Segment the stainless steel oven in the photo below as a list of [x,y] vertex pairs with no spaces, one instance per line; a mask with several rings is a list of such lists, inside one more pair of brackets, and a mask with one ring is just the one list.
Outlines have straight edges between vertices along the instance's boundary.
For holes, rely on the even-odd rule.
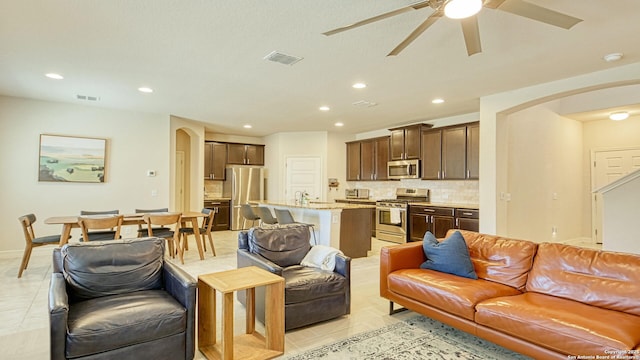
[[376,239],[399,243],[403,243],[407,242],[408,236],[408,204],[411,202],[421,201],[425,202],[429,200],[429,189],[421,189],[399,188],[396,191],[396,199],[379,200],[376,204]]
[[376,209],[376,239],[383,240],[399,243],[405,243],[407,240],[407,203],[400,203],[385,201],[377,202]]

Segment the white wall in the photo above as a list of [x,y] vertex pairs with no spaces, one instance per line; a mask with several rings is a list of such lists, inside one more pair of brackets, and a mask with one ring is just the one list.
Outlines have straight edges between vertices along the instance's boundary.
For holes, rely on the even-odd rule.
[[[588,236],[590,231],[583,232],[583,196],[587,191],[583,179],[583,160],[582,123],[557,115],[557,102],[552,102],[526,109],[508,116],[507,185],[506,193],[510,194],[510,201],[507,201],[507,222],[506,231],[500,234],[511,237],[526,239],[538,242],[549,241],[561,241]],[[552,228],[556,228],[556,234],[552,233]]]
[[[326,201],[333,201],[336,199],[343,199],[345,195],[344,189],[350,188],[346,180],[346,142],[353,140],[353,135],[349,134],[335,133],[329,133],[327,140],[327,178],[337,178],[340,186],[336,188],[327,188],[328,190]],[[327,179],[325,183],[329,180]]]
[[[267,200],[276,201],[280,201],[285,199],[285,190],[286,158],[292,156],[318,156],[321,160],[321,175],[320,173],[322,194],[320,200],[326,200],[327,189],[326,185],[327,179],[328,132],[317,131],[319,132],[289,132],[276,134],[265,137],[266,152],[265,159],[265,166],[268,170],[267,187],[266,191]],[[343,154],[342,159],[347,155]]]
[[568,96],[609,87],[615,87],[640,83],[640,63],[635,63],[570,78],[523,88],[483,97],[480,100],[480,206],[482,213],[480,220],[480,232],[496,234],[506,233],[508,220],[506,211],[507,203],[499,198],[499,193],[508,191],[508,160],[506,156],[506,146],[507,138],[505,134],[508,124],[507,115],[535,105]]
[[[76,215],[82,210],[101,210],[118,209],[123,213],[131,213],[136,208],[168,207],[170,199],[169,177],[170,137],[168,116],[104,109],[95,107],[4,97],[0,96],[0,159],[5,172],[0,178],[2,193],[0,226],[3,230],[0,250],[24,250],[24,237],[17,217],[29,213],[36,214],[38,221],[35,227],[36,235],[42,236],[61,233],[62,226],[43,224],[47,217],[59,215]],[[39,134],[51,134],[108,138],[106,183],[68,183],[38,182]],[[156,170],[157,177],[146,177],[146,170]],[[76,240],[79,233],[76,228],[72,233]],[[151,196],[151,190],[157,190],[157,196]]]

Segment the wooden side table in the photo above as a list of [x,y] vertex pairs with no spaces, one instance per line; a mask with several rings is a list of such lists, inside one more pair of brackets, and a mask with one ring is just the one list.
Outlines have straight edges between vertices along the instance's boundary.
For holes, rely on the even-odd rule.
[[[198,276],[198,347],[207,359],[269,359],[282,355],[284,351],[284,278],[257,267],[252,266]],[[246,290],[246,333],[234,337],[234,291]],[[265,286],[265,332],[264,336],[255,331],[255,288],[259,286]],[[222,320],[220,343],[217,343],[216,332],[216,290],[222,294]]]

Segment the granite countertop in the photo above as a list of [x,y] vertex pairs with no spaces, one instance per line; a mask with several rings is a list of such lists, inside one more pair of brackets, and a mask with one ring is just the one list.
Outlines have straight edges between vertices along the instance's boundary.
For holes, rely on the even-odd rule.
[[331,202],[311,201],[306,205],[298,204],[293,202],[279,201],[258,201],[254,203],[258,203],[262,205],[272,206],[276,206],[294,208],[308,209],[317,210],[328,210],[351,209],[358,209],[367,208],[371,209],[375,208],[375,205],[359,204],[352,204]]
[[447,207],[451,208],[455,208],[470,209],[479,210],[479,205],[477,204],[466,204],[454,203],[434,202],[413,202],[409,205],[428,206]]

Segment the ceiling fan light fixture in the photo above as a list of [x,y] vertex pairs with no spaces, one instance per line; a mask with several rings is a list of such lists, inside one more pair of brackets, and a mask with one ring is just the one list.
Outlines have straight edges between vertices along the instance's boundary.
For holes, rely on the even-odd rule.
[[623,112],[619,112],[611,113],[609,116],[610,119],[616,121],[624,120],[628,118],[629,117],[629,113],[625,111],[621,111]]
[[463,19],[474,15],[478,13],[482,8],[483,4],[482,0],[450,0],[445,4],[444,11],[445,15],[449,18],[456,19]]

